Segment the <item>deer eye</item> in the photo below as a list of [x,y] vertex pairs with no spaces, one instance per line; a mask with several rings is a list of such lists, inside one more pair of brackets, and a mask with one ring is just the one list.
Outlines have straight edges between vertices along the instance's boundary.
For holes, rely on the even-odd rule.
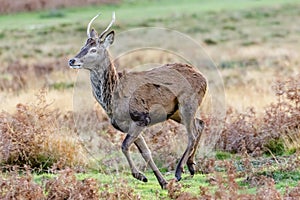
[[90,53],[96,53],[98,51],[94,48],[90,50]]

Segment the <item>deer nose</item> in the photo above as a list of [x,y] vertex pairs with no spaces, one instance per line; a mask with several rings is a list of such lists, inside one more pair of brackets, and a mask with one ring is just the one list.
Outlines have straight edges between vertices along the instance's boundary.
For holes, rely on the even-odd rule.
[[75,61],[75,59],[70,59],[69,61],[69,65],[72,66],[74,65]]

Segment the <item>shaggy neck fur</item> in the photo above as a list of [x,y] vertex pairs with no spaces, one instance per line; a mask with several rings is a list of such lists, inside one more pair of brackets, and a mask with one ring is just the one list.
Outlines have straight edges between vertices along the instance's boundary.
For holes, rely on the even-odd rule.
[[117,85],[118,81],[118,75],[114,66],[110,58],[110,56],[108,52],[106,50],[103,62],[98,64],[95,69],[90,71],[90,76],[93,93],[96,99],[107,113],[110,118],[112,114],[112,96],[113,92]]

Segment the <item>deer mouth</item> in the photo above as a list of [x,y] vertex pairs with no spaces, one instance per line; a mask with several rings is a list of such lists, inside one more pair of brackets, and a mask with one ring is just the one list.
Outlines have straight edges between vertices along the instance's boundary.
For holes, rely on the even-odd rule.
[[69,67],[73,69],[80,69],[82,65],[83,64],[77,61],[79,60],[72,58],[74,59],[70,59],[69,62]]
[[70,65],[69,67],[73,69],[80,69],[81,67],[81,65]]

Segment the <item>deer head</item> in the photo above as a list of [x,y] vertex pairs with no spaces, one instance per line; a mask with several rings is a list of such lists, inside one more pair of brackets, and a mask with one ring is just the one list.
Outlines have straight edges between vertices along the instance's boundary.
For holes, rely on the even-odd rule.
[[92,23],[99,15],[99,14],[94,17],[89,23],[87,29],[87,36],[88,38],[85,45],[81,48],[80,52],[73,58],[69,60],[69,64],[70,68],[77,69],[82,69],[80,68],[91,70],[100,65],[107,56],[107,50],[109,46],[113,43],[114,39],[114,31],[109,31],[111,32],[107,33],[113,24],[115,20],[115,13],[113,13],[112,18],[112,20],[106,29],[99,35],[98,34],[95,29],[90,29],[90,27]]

